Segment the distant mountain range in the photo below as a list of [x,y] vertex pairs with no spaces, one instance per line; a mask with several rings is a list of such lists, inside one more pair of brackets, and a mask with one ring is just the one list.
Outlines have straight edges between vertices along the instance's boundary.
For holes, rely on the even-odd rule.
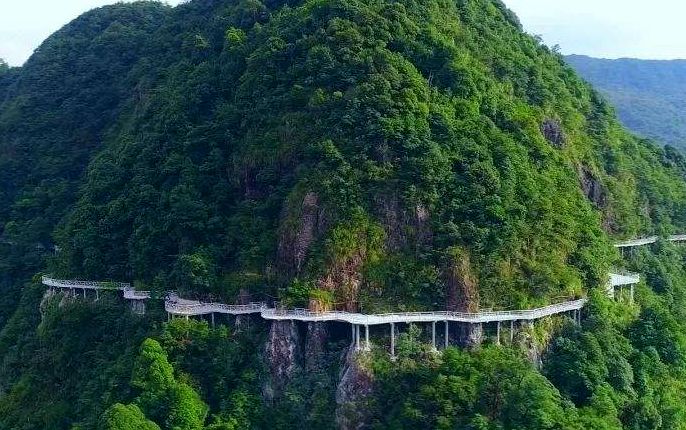
[[604,94],[616,107],[621,121],[629,128],[640,135],[686,150],[686,60],[659,61],[655,60],[620,59],[614,60],[598,59],[585,56],[573,55],[566,57],[569,64],[575,68],[582,76]]

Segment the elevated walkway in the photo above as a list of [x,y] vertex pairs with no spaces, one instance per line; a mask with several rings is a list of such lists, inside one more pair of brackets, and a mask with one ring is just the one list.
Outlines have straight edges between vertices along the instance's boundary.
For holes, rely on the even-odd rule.
[[[643,246],[656,243],[660,238],[657,236],[651,236],[649,237],[633,239],[617,243],[613,246],[616,248],[630,248]],[[686,235],[672,235],[667,238],[668,241],[680,243],[681,242],[686,242]]]

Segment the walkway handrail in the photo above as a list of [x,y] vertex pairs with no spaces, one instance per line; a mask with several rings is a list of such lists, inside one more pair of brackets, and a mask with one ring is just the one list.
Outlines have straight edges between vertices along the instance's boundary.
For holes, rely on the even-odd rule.
[[[642,246],[655,243],[659,240],[659,236],[650,236],[648,237],[632,239],[625,241],[619,242],[614,245],[615,248],[626,248]],[[666,238],[668,241],[675,242],[686,242],[686,234],[680,234],[678,235],[672,235]]]
[[[583,298],[550,305],[540,308],[524,310],[485,311],[473,313],[449,311],[383,313],[379,314],[366,314],[337,311],[314,311],[307,309],[281,309],[268,307],[266,303],[260,302],[240,304],[209,303],[179,298],[176,293],[170,292],[165,299],[165,310],[170,314],[187,316],[219,313],[234,314],[247,314],[258,313],[264,318],[270,320],[333,321],[341,321],[356,324],[374,325],[387,323],[449,321],[479,323],[500,321],[533,320],[565,312],[578,310],[584,307],[589,299]],[[123,291],[125,299],[136,300],[150,299],[151,293],[147,291],[136,291],[129,283],[109,282],[98,282],[71,280],[58,280],[43,275],[42,281],[45,285],[59,288],[114,289]],[[615,286],[632,285],[640,282],[640,275],[625,271],[612,272],[607,287],[609,293]],[[655,243],[657,236],[629,241],[632,243]],[[686,241],[686,234],[669,238],[674,241]],[[618,243],[618,247],[625,246]]]
[[546,306],[541,308],[526,310],[500,311],[491,311],[472,313],[449,311],[419,312],[407,312],[376,314],[362,314],[336,311],[320,312],[303,309],[292,309],[286,310],[271,308],[265,308],[261,313],[263,318],[271,320],[331,321],[338,321],[364,325],[373,325],[393,323],[448,321],[475,323],[480,323],[502,321],[533,320],[564,312],[582,309],[589,299],[580,299]]
[[107,290],[123,290],[127,288],[131,288],[131,285],[127,283],[117,282],[104,282],[100,281],[96,282],[92,281],[70,280],[64,280],[54,279],[46,276],[42,276],[42,282],[44,285],[58,288],[79,288]]

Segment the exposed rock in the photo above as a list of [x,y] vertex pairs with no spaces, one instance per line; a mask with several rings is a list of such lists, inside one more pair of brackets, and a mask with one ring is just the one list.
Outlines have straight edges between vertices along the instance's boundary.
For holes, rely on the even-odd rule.
[[[445,271],[447,287],[447,300],[446,307],[448,311],[467,312],[478,312],[479,308],[479,295],[477,281],[472,271],[470,258],[468,251],[456,248],[452,250],[452,255],[449,264]],[[483,337],[483,328],[481,324],[468,324],[458,324],[458,330],[453,336],[457,345],[464,347],[473,348],[481,344]]]
[[448,266],[445,271],[445,275],[447,284],[447,310],[462,312],[477,312],[479,309],[479,295],[477,281],[472,271],[469,253],[465,250],[456,248],[452,250],[452,255]]
[[358,311],[358,301],[360,286],[362,282],[362,276],[361,271],[365,257],[364,253],[356,253],[343,261],[339,262],[328,270],[326,274],[317,281],[318,288],[328,291],[336,291],[337,297],[343,298],[342,309],[339,310],[353,312]]
[[376,210],[380,215],[385,232],[386,248],[392,251],[397,250],[406,244],[407,240],[402,224],[398,200],[396,194],[384,194],[376,200]]
[[429,224],[430,214],[427,208],[423,205],[419,204],[409,210],[401,208],[397,194],[393,193],[386,193],[376,198],[376,211],[381,219],[386,234],[385,239],[385,244],[386,248],[392,251],[396,251],[411,243],[417,246],[425,245],[431,241],[432,237],[432,232]]
[[472,349],[481,345],[483,340],[483,325],[481,324],[458,323],[458,328],[455,337],[457,345],[464,348]]
[[533,330],[533,323],[526,321],[521,321],[521,328],[517,334],[516,341],[519,346],[525,353],[529,361],[538,369],[540,369],[542,365],[542,351],[532,334]]
[[607,205],[607,192],[604,187],[589,169],[582,166],[579,170],[579,176],[582,189],[587,198],[599,209],[605,208]]
[[427,208],[420,204],[415,207],[415,221],[414,225],[415,231],[415,238],[418,245],[424,245],[430,243],[433,237],[432,231],[429,224],[430,218],[430,214]]
[[560,123],[558,120],[546,119],[541,125],[541,131],[546,140],[551,144],[557,148],[564,148],[566,141],[566,136],[565,136]]
[[269,372],[269,378],[263,390],[263,394],[266,400],[270,401],[279,396],[283,389],[290,381],[294,374],[300,370],[302,366],[302,351],[300,341],[300,337],[296,323],[293,321],[272,321],[265,349],[265,360],[267,364]]
[[370,371],[364,368],[360,361],[361,356],[355,353],[354,348],[350,348],[346,356],[345,363],[342,369],[340,381],[337,387],[336,394],[336,423],[338,428],[342,430],[357,430],[367,428],[367,420],[369,411],[368,404],[369,397],[373,390],[373,376]]
[[39,306],[39,310],[41,315],[42,320],[45,315],[45,311],[48,305],[48,304],[53,297],[57,295],[57,294],[53,289],[49,289],[47,290],[46,290],[42,298]]
[[144,300],[131,300],[130,303],[131,310],[133,314],[140,315],[144,315],[146,311],[146,305]]
[[293,221],[288,223],[290,214],[293,209],[286,206],[282,215],[282,223],[277,252],[277,260],[280,273],[288,277],[296,275],[301,271],[311,245],[325,228],[325,218],[319,204],[319,196],[313,192],[307,192],[296,210],[298,214]]
[[325,322],[309,322],[307,325],[307,331],[305,345],[305,367],[306,371],[310,372],[319,370],[323,368],[322,363],[325,356],[326,348],[326,343],[328,339],[328,331]]

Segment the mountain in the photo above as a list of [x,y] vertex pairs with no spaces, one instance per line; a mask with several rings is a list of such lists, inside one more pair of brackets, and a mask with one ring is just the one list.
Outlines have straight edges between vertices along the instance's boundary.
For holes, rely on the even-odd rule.
[[[470,428],[495,429],[679,428],[685,417],[686,339],[684,249],[664,241],[621,256],[612,244],[617,240],[646,235],[664,236],[686,231],[686,160],[677,152],[632,135],[620,125],[611,106],[556,53],[524,33],[515,15],[498,0],[193,0],[174,8],[150,1],[111,5],[85,13],[46,40],[23,67],[0,70],[0,211],[0,429]],[[172,291],[184,298],[229,303],[264,301],[284,309],[307,307],[372,314],[403,311],[453,311],[528,309],[589,296],[581,326],[562,316],[512,326],[510,341],[496,344],[490,325],[456,323],[445,342],[474,347],[433,352],[425,326],[399,324],[396,361],[386,352],[387,326],[372,327],[373,350],[361,353],[352,348],[348,324],[265,320],[255,317],[168,320],[161,298]],[[45,289],[38,275],[47,273],[60,278],[127,281],[152,294],[143,315],[113,293],[81,298]],[[646,275],[633,302],[607,298],[607,272],[619,265]]]
[[681,149],[686,148],[686,97],[686,60],[659,61],[655,60],[620,59],[615,60],[599,59],[578,55],[566,56],[566,61],[576,69],[579,74],[600,90],[616,108],[620,119],[626,127],[638,134]]

